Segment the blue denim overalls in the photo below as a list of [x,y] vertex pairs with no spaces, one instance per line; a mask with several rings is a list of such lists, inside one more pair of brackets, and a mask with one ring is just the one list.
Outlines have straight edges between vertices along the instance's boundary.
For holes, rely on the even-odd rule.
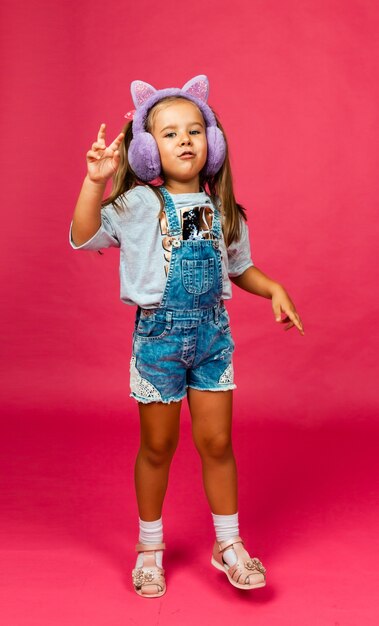
[[165,209],[172,249],[167,281],[160,305],[154,309],[137,308],[130,366],[130,396],[143,403],[180,401],[185,396],[187,387],[214,391],[234,389],[232,357],[235,345],[230,331],[229,316],[222,299],[222,262],[219,241],[222,236],[219,209],[214,210],[210,239],[192,239],[183,241],[181,229],[173,200],[165,188],[160,187],[165,199]]

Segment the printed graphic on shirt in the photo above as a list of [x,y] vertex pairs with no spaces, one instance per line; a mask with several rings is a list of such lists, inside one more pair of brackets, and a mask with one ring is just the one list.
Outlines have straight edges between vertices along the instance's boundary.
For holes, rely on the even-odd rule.
[[[181,240],[206,239],[215,239],[211,230],[213,222],[213,207],[206,205],[199,206],[180,209],[180,224],[182,233]],[[164,258],[165,262],[164,269],[167,277],[171,257],[172,247],[171,239],[168,235],[168,227],[166,213],[164,213],[160,220],[160,228],[162,236],[162,245],[164,253]]]

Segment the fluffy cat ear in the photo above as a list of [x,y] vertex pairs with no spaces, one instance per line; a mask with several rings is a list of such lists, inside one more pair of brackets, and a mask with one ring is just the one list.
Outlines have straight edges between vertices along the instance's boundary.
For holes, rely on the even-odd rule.
[[134,105],[138,108],[150,97],[157,91],[153,86],[143,81],[135,80],[131,82],[131,93]]
[[209,83],[208,79],[206,75],[198,75],[191,79],[182,87],[182,91],[194,96],[206,103],[208,99],[209,93]]

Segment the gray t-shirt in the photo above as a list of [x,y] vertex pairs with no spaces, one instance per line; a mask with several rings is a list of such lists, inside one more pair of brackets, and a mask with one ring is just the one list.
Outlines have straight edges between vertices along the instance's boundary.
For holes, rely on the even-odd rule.
[[[123,194],[125,210],[118,214],[112,202],[101,209],[101,226],[91,239],[79,246],[75,245],[72,239],[72,220],[69,229],[69,242],[73,249],[95,251],[113,246],[120,248],[120,300],[126,304],[138,305],[144,308],[153,308],[159,306],[165,287],[171,252],[168,242],[166,216],[158,220],[160,209],[159,199],[148,186],[140,185]],[[190,239],[207,236],[207,232],[212,224],[214,207],[210,198],[204,191],[197,193],[172,194],[182,232],[183,239]],[[222,299],[230,299],[232,295],[230,276],[234,277],[240,275],[249,267],[254,265],[251,257],[248,228],[246,222],[240,217],[242,228],[241,239],[226,248],[223,236],[220,242],[220,249],[222,257],[223,285]]]

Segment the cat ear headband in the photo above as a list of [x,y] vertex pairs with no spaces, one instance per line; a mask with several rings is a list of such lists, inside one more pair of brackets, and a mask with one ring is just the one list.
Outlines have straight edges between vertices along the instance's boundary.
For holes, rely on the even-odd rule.
[[136,108],[125,114],[125,118],[132,120],[132,130],[133,138],[128,149],[128,159],[131,167],[140,180],[148,182],[157,178],[161,173],[161,164],[158,147],[153,135],[145,130],[146,119],[149,111],[159,100],[168,96],[182,96],[195,103],[202,112],[206,126],[206,133],[208,148],[207,160],[204,169],[205,175],[211,176],[217,173],[225,160],[226,152],[226,144],[222,131],[218,128],[215,116],[207,103],[209,91],[209,82],[206,75],[198,75],[191,79],[181,88],[169,88],[158,90],[148,83],[136,80],[131,83],[131,95]]

